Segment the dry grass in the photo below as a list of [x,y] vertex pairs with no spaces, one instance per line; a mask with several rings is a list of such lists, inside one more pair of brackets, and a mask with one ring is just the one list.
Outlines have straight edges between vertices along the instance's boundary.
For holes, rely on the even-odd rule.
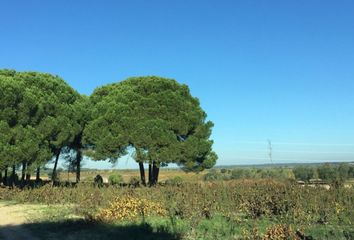
[[[128,182],[131,178],[135,177],[140,179],[140,175],[139,170],[94,170],[90,171],[81,171],[81,180],[84,182],[93,182],[94,177],[98,175],[98,174],[107,179],[111,175],[116,174],[120,174],[123,178],[123,182]],[[193,182],[202,180],[205,172],[201,173],[187,173],[179,169],[161,169],[159,176],[159,181],[163,182],[163,181],[174,178],[178,176],[184,180],[189,182]],[[74,182],[76,178],[75,173],[61,172],[60,177],[62,181],[70,181]],[[43,180],[48,179],[47,175],[40,176]],[[146,171],[146,178],[148,177]]]

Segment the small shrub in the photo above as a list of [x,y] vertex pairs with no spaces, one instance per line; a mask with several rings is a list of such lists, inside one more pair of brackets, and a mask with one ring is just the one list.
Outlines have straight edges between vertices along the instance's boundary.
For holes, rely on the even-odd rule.
[[115,175],[110,175],[108,179],[109,184],[113,185],[117,185],[118,184],[123,183],[123,177],[119,174],[113,174]]
[[136,177],[131,177],[129,181],[129,185],[132,187],[138,187],[140,184],[140,179]]
[[222,179],[222,175],[219,173],[214,169],[211,170],[207,173],[204,175],[204,180],[207,181],[218,180]]
[[97,175],[94,179],[94,182],[96,186],[101,187],[103,186],[103,179],[101,175]]
[[244,170],[242,169],[233,169],[231,172],[231,179],[240,179],[244,177]]
[[167,185],[180,186],[183,182],[184,181],[182,177],[178,176],[177,176],[172,179],[165,180],[167,181],[165,182]]
[[95,215],[96,220],[102,221],[109,222],[117,220],[132,220],[136,219],[140,217],[153,216],[166,216],[167,212],[165,208],[159,203],[154,202],[150,200],[142,199],[134,197],[125,197],[123,198],[117,198],[112,202],[111,202],[109,207],[104,209],[100,210],[96,216]]
[[262,239],[263,240],[281,240],[296,239],[294,240],[300,239],[298,235],[294,232],[290,226],[284,224],[280,224],[272,227],[268,228],[265,234]]

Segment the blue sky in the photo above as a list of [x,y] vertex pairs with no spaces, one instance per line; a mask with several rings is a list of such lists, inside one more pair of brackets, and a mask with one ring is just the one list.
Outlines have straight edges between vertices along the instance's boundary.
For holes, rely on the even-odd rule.
[[[273,162],[354,161],[354,2],[349,0],[335,1],[314,0],[272,1],[226,1],[188,0],[88,1],[3,0],[0,4],[1,9],[0,20],[0,68],[11,68],[21,71],[41,71],[59,75],[81,93],[90,94],[95,87],[124,79],[131,76],[154,75],[173,78],[190,86],[192,94],[199,98],[208,116],[215,124],[213,133],[214,147],[219,156],[219,165],[232,164],[269,163],[267,138],[273,142]],[[130,160],[123,160],[118,165],[122,167],[130,166]]]

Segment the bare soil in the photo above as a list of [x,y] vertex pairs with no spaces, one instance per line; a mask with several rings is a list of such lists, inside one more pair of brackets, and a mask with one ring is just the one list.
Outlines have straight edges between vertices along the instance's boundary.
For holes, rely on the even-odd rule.
[[9,240],[39,240],[34,236],[33,236],[31,232],[23,226],[25,224],[29,222],[26,216],[27,216],[30,211],[34,211],[39,206],[27,205],[23,205],[15,204],[17,205],[6,203],[0,203],[0,239]]

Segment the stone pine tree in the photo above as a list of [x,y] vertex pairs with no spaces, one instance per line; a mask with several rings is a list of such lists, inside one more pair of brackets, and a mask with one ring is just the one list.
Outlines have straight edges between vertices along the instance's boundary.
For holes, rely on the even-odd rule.
[[84,95],[80,96],[75,103],[73,108],[74,112],[74,119],[78,125],[79,129],[76,133],[74,138],[69,147],[74,150],[76,154],[75,157],[74,162],[76,173],[76,180],[77,184],[80,180],[81,170],[81,164],[82,162],[84,145],[82,139],[83,141],[83,134],[84,130],[90,119],[90,102],[88,97]]
[[[71,143],[80,128],[76,122],[72,120],[74,115],[73,106],[79,94],[64,82],[61,78],[49,74],[33,72],[18,72],[11,70],[0,70],[0,95],[1,101],[0,108],[1,110],[0,121],[6,122],[9,127],[10,140],[7,145],[8,149],[12,148],[11,151],[4,151],[13,154],[10,163],[13,167],[21,163],[24,172],[32,165],[39,166],[45,164],[51,156],[56,155],[56,165],[61,149]],[[52,174],[55,176],[55,169]]]
[[186,85],[179,84],[175,80],[152,76],[147,77],[134,77],[121,82],[101,87],[95,90],[91,97],[92,111],[92,120],[87,126],[84,133],[85,140],[91,147],[90,156],[96,159],[116,159],[125,153],[127,149],[132,148],[135,152],[134,156],[139,166],[142,184],[146,184],[144,163],[149,164],[148,177],[150,185],[157,184],[160,166],[172,163],[177,164],[187,171],[201,171],[215,165],[218,156],[211,150],[213,142],[210,138],[213,123],[206,120],[206,114],[200,106],[199,100],[191,96],[189,89]]
[[14,184],[15,176],[15,167],[20,164],[22,165],[22,184],[25,180],[29,180],[29,175],[27,170],[26,172],[27,167],[36,161],[43,161],[44,157],[48,159],[48,152],[46,146],[46,142],[41,138],[41,134],[32,126],[36,121],[35,116],[36,100],[33,94],[29,91],[24,80],[15,78],[16,72],[9,70],[0,70],[0,120],[2,128],[2,134],[0,142],[0,151],[1,158],[5,163],[5,176],[7,179],[7,170],[8,166],[12,166],[11,180],[11,184]]

